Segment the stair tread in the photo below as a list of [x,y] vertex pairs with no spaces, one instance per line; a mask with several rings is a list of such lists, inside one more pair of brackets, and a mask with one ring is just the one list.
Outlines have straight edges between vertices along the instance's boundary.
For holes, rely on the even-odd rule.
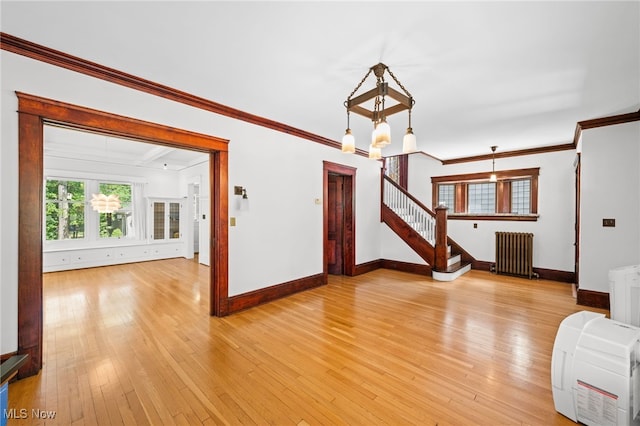
[[456,272],[461,269],[472,263],[470,262],[464,262],[460,261],[462,262],[457,262],[447,267],[447,269],[443,271],[438,271],[440,272],[444,272],[449,273]]

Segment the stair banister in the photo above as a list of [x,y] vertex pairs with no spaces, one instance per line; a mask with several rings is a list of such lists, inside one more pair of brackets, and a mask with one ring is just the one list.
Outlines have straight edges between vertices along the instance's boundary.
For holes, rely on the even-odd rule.
[[[431,210],[423,204],[423,203],[413,196],[389,177],[385,175],[383,177],[385,181],[386,181],[395,187],[407,197],[430,215],[435,218],[436,214]],[[383,187],[384,189],[384,184]]]

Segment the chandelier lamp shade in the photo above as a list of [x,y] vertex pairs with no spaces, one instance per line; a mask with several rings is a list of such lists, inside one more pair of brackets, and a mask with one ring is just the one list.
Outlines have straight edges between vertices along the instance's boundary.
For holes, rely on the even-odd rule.
[[99,194],[92,194],[91,205],[94,211],[98,211],[100,213],[113,213],[121,208],[121,203],[117,194],[106,195],[101,193]]
[[[381,149],[391,144],[391,130],[386,118],[401,111],[408,111],[409,124],[403,140],[403,153],[409,153],[417,151],[416,139],[411,126],[411,112],[415,101],[411,95],[385,64],[379,63],[371,67],[344,103],[347,113],[347,127],[342,142],[342,152],[347,153],[355,153],[355,138],[350,128],[350,112],[366,117],[373,122],[373,129],[369,151],[369,158],[376,159],[381,159]],[[375,87],[361,94],[356,95],[367,78],[373,73],[376,79]],[[386,72],[402,91],[392,88],[385,79]],[[386,103],[388,98],[398,102],[388,107]],[[362,105],[368,102],[373,102],[373,106],[369,109]]]

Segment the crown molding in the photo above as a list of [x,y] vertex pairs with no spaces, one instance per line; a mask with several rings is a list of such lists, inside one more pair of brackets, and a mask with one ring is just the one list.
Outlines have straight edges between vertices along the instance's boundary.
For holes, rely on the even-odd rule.
[[577,147],[582,131],[588,129],[613,125],[626,123],[640,120],[640,108],[638,111],[593,119],[586,120],[578,122],[574,133],[573,146]]
[[[337,149],[341,149],[341,143],[337,141],[272,120],[243,111],[185,92],[154,82],[93,62],[13,36],[0,31],[0,49],[36,60],[143,92],[211,112],[274,130]],[[368,157],[366,150],[357,149],[355,154]]]

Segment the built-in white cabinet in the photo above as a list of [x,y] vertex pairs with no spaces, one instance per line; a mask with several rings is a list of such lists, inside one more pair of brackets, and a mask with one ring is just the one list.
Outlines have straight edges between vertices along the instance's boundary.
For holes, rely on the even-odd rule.
[[185,243],[181,241],[166,243],[148,243],[133,245],[92,248],[81,248],[49,251],[43,252],[43,272],[50,272],[127,263],[156,260],[179,257],[184,257],[185,253]]
[[149,234],[152,241],[173,241],[182,239],[182,232],[181,225],[182,211],[184,199],[150,199],[150,230]]

